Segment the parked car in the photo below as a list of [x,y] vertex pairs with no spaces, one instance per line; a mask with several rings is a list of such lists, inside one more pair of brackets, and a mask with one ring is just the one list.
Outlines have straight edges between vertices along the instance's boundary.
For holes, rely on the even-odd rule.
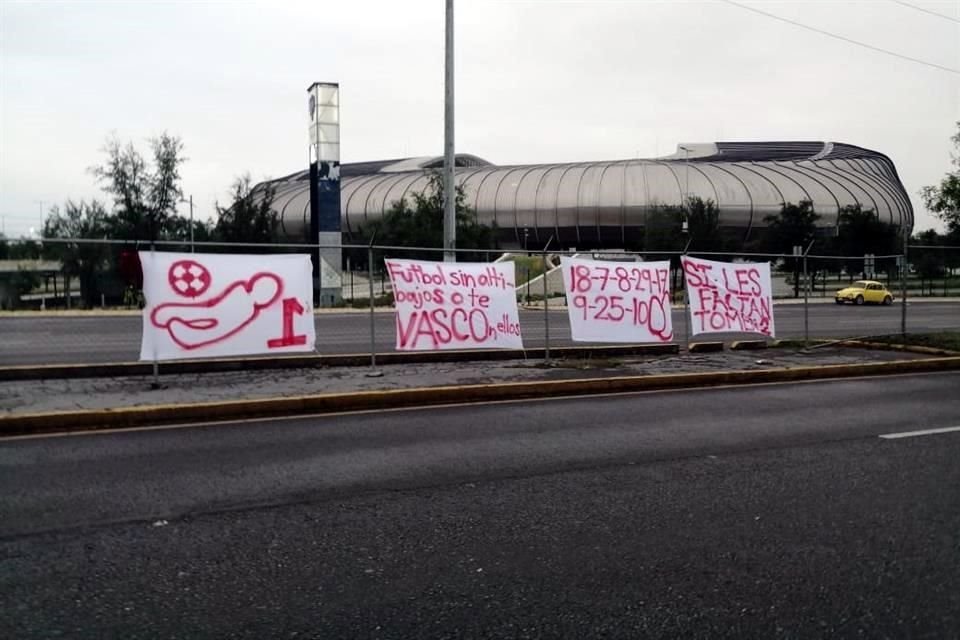
[[865,303],[871,303],[888,305],[892,304],[894,298],[892,293],[880,282],[867,280],[855,281],[851,286],[838,290],[835,296],[835,303],[840,304],[850,302],[857,305],[861,305]]

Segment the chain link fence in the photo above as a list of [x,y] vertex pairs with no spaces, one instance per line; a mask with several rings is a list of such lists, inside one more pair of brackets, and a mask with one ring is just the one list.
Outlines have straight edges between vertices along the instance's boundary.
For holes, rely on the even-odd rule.
[[[47,239],[17,248],[16,257],[0,260],[0,325],[0,365],[114,362],[134,361],[138,356],[141,330],[142,281],[136,252],[145,250],[237,254],[297,253],[317,255],[317,244],[241,244],[169,242],[137,243],[113,241]],[[771,262],[777,338],[787,339],[842,339],[960,329],[960,246],[910,246],[908,261],[903,255],[847,256],[691,252],[690,256],[723,262]],[[340,292],[333,300],[316,302],[317,349],[319,353],[374,353],[394,350],[393,295],[383,259],[398,258],[443,261],[444,251],[436,248],[344,245],[337,247],[343,256],[341,273],[326,269],[314,274],[316,288]],[[546,348],[572,345],[559,257],[572,256],[624,262],[670,260],[675,340],[684,348],[682,327],[686,320],[684,281],[679,252],[555,251],[548,248],[540,251],[456,250],[458,262],[514,262],[525,348]],[[837,291],[863,280],[873,281],[885,292],[842,307],[835,304]],[[730,333],[705,336],[701,339],[726,341],[763,337],[755,335]],[[357,313],[370,313],[369,321],[362,320]]]

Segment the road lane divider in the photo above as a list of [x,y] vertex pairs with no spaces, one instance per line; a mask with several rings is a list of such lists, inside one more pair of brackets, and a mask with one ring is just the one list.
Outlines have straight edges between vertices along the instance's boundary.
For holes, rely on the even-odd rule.
[[947,433],[960,432],[960,426],[953,426],[955,427],[937,428],[886,434],[880,435],[879,438],[884,439],[898,439],[923,436],[944,434]]

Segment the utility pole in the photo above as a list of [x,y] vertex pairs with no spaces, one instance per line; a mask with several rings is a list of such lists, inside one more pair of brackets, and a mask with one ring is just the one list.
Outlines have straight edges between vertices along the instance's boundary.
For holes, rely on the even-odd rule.
[[444,111],[445,115],[444,174],[444,262],[456,262],[456,217],[455,213],[456,197],[454,177],[455,152],[454,148],[454,15],[453,0],[446,0],[445,21],[445,98]]

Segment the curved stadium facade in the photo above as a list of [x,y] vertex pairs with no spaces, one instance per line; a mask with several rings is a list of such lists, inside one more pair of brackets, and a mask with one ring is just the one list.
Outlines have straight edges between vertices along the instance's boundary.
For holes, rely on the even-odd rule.
[[[623,248],[643,233],[647,214],[660,206],[682,204],[685,195],[713,200],[718,205],[721,228],[746,236],[765,225],[764,216],[778,213],[784,203],[812,202],[820,227],[836,226],[839,209],[858,204],[875,212],[882,221],[913,229],[913,210],[893,163],[883,154],[849,144],[825,142],[720,142],[716,143],[680,145],[676,154],[660,158],[581,163],[498,166],[472,155],[458,154],[456,178],[481,224],[497,224],[502,242],[522,244],[526,232],[530,246],[542,246],[552,235],[559,246],[585,248]],[[341,166],[341,205],[344,242],[360,241],[357,232],[361,224],[378,218],[396,202],[426,188],[430,172],[442,170],[443,157],[346,164]],[[309,171],[302,171],[269,183],[275,188],[274,205],[287,238],[304,239],[310,224]]]

